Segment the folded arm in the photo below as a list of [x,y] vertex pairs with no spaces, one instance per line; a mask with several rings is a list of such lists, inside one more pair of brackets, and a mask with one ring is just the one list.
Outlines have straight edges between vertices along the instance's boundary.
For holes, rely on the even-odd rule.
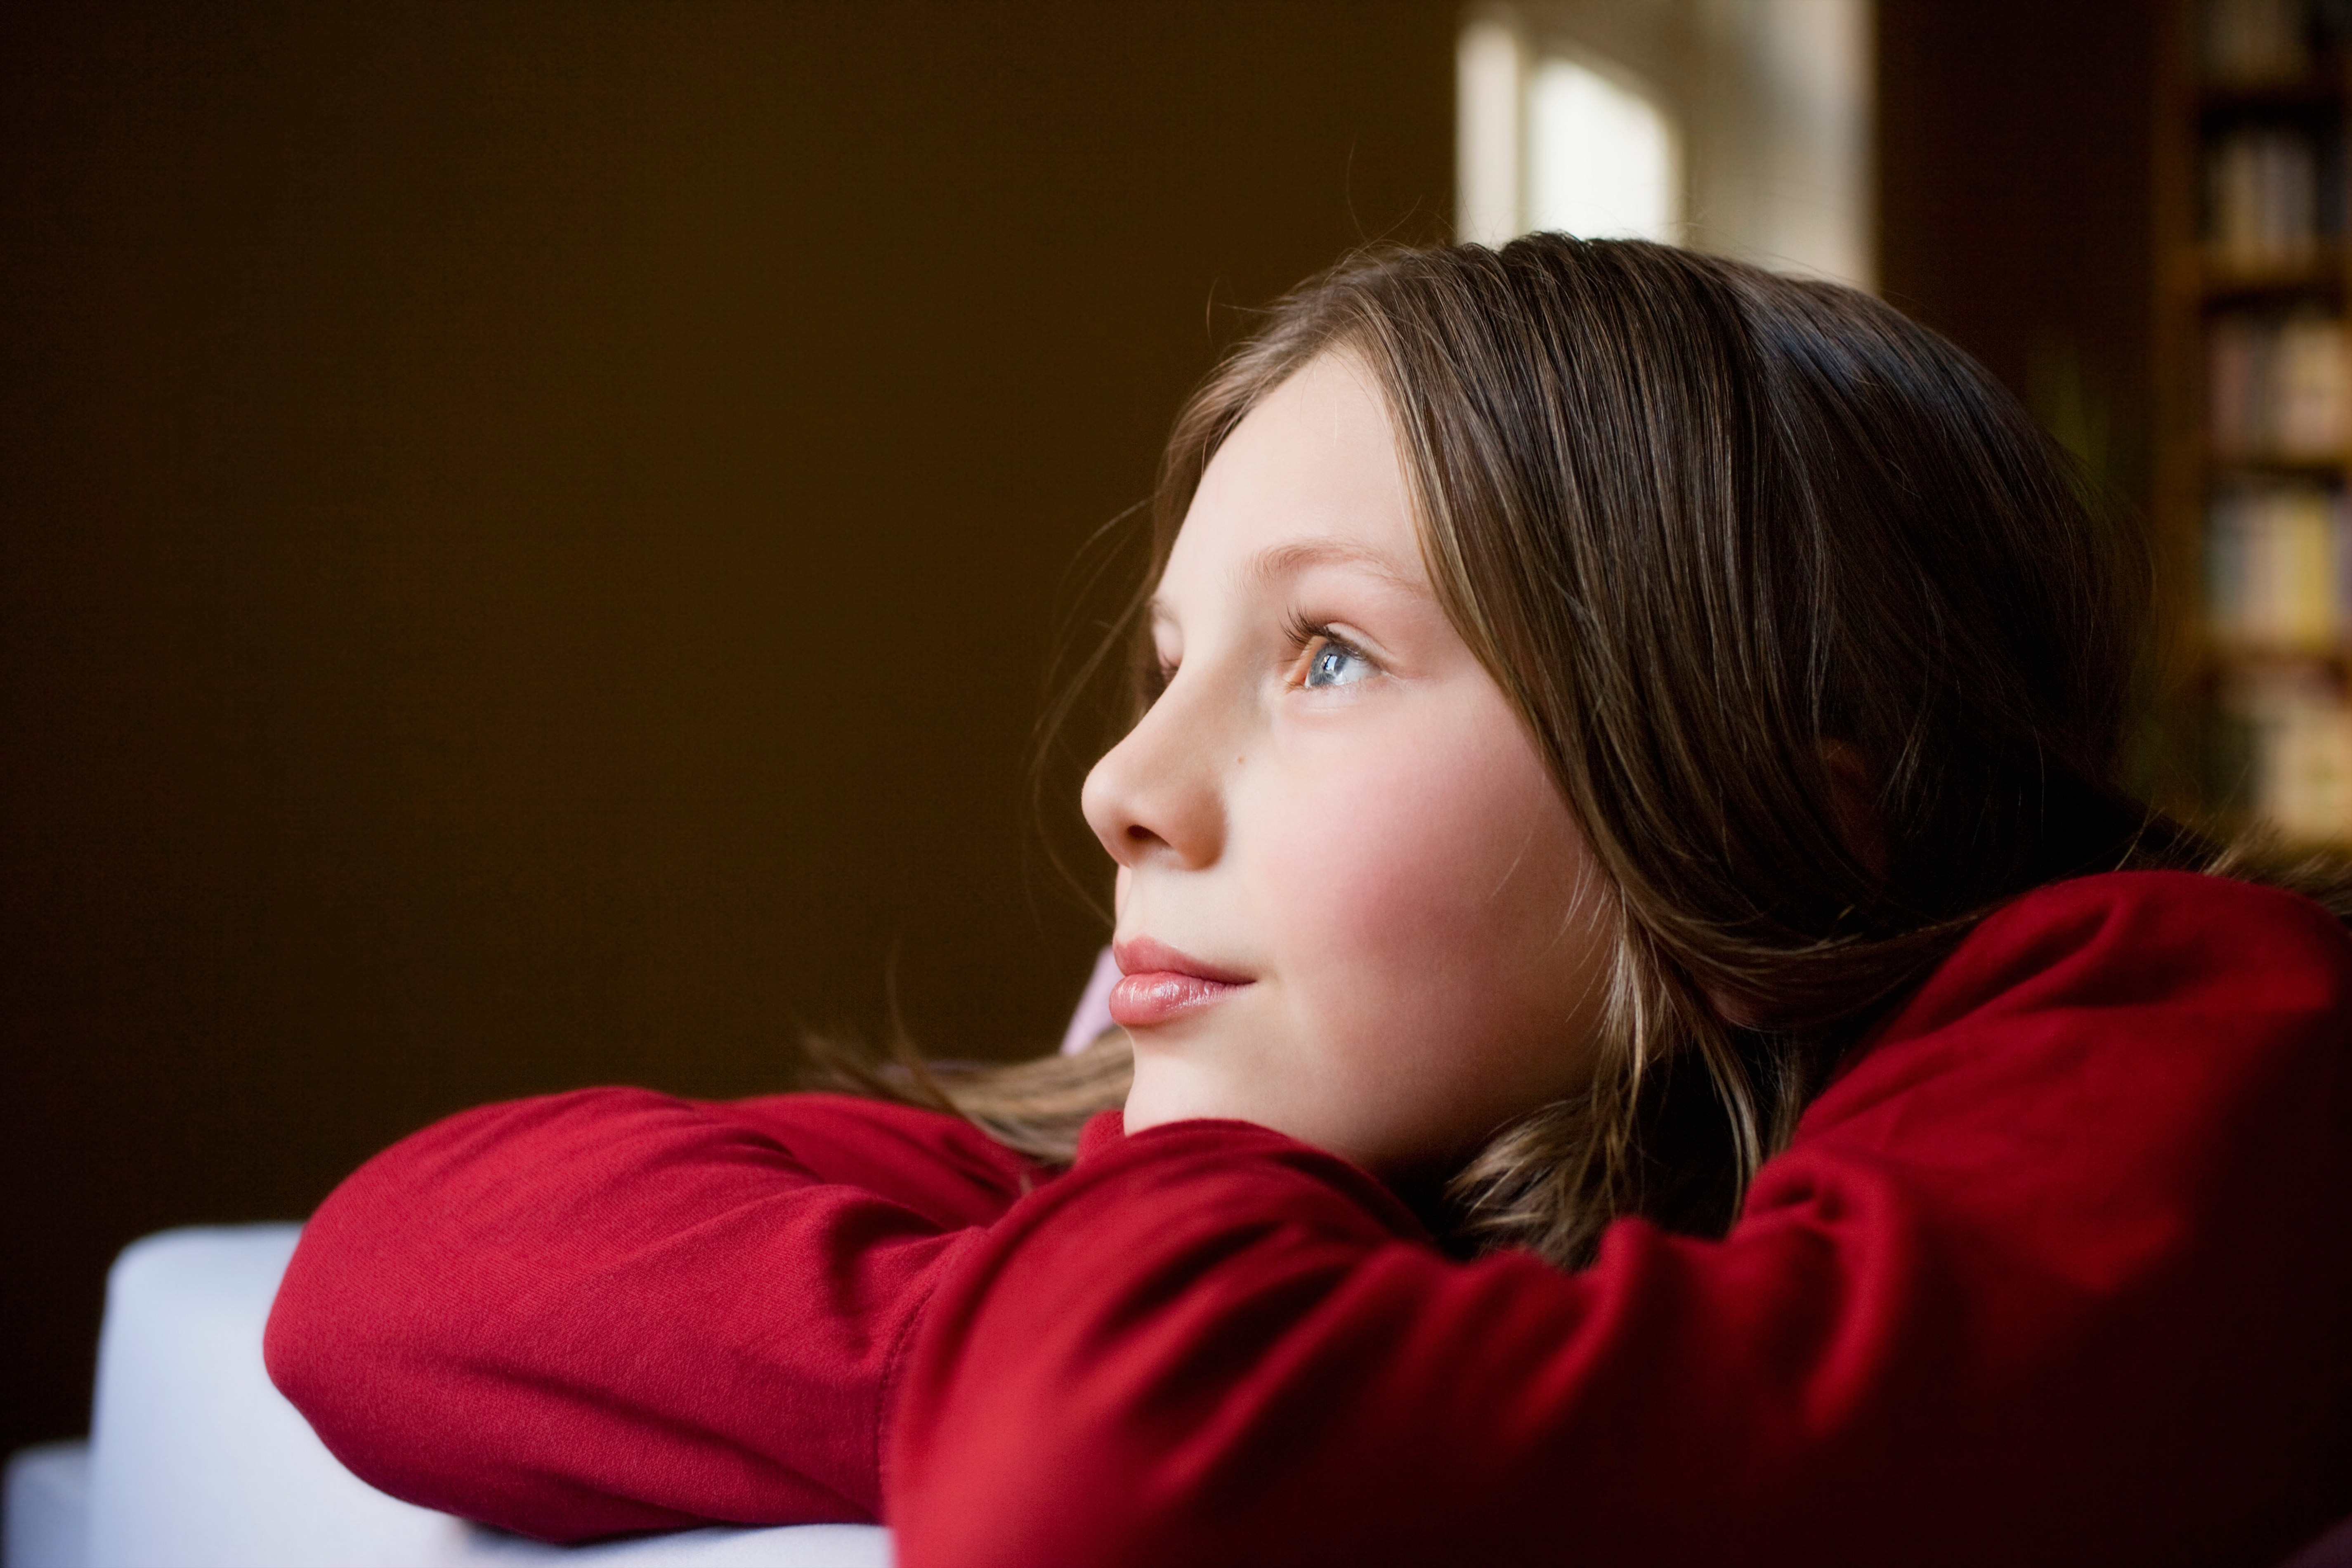
[[950,1117],[814,1094],[711,1106],[628,1089],[599,1089],[484,1108],[436,1125],[383,1152],[339,1187],[306,1228],[272,1312],[265,1348],[271,1375],[349,1468],[394,1495],[548,1540],[714,1521],[772,1523],[872,1520],[878,1511],[877,1452],[888,1384],[915,1320],[943,1267],[1041,1173]]

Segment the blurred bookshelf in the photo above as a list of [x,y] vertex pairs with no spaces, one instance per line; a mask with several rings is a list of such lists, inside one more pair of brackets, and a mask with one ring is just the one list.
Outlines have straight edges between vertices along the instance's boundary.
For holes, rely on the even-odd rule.
[[2188,694],[2200,806],[2227,822],[2264,824],[2294,842],[2352,845],[2352,509],[2347,506],[2352,467],[2352,247],[2347,237],[2346,106],[2352,93],[2352,0],[2179,0],[2160,72],[2158,156],[2159,435],[2155,506],[2164,617],[2175,629],[2173,686]]

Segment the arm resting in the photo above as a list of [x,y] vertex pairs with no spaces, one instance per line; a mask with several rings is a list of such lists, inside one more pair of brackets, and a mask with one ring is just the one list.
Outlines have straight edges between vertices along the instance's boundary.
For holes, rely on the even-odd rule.
[[634,1089],[599,1089],[484,1108],[426,1129],[373,1160],[331,1195],[306,1229],[273,1309],[265,1342],[269,1373],[350,1469],[394,1495],[551,1541],[709,1521],[784,1523],[872,1520],[878,1510],[877,1456],[887,1387],[913,1322],[944,1266],[1038,1173],[962,1123],[922,1111],[814,1094],[705,1106]]

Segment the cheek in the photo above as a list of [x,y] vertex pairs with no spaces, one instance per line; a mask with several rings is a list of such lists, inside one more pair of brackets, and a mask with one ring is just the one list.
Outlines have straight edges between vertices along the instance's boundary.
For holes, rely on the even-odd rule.
[[1560,972],[1580,967],[1571,918],[1586,868],[1582,847],[1565,807],[1514,722],[1503,733],[1456,731],[1385,751],[1390,765],[1371,768],[1360,759],[1333,759],[1334,790],[1300,792],[1319,809],[1286,813],[1265,858],[1262,900],[1283,910],[1284,973],[1319,993],[1310,1000],[1321,1017],[1394,1041],[1409,1031],[1433,1050],[1510,1026],[1514,1014],[1530,1024],[1576,989]]

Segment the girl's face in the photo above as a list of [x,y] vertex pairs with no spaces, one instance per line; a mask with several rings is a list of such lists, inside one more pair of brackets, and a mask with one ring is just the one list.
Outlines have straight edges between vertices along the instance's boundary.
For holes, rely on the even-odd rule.
[[1573,820],[1515,711],[1447,620],[1429,584],[1386,404],[1358,360],[1327,353],[1281,384],[1239,424],[1205,471],[1150,607],[1165,689],[1134,730],[1094,767],[1082,797],[1087,819],[1117,862],[1117,952],[1123,973],[1111,1005],[1136,1045],[1129,1131],[1192,1117],[1236,1118],[1266,1125],[1391,1176],[1422,1173],[1468,1152],[1502,1123],[1585,1082],[1608,954],[1607,898]]

